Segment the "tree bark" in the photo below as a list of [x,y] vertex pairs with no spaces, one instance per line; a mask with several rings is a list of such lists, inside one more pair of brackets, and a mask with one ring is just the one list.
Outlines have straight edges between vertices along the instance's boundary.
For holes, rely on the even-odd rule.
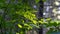
[[[39,17],[38,20],[42,19],[43,17],[43,8],[44,4],[43,6],[43,0],[40,0],[39,2],[39,6],[38,17]],[[39,34],[43,34],[43,27],[41,25],[40,27],[38,30],[39,30]],[[38,24],[40,25],[42,24]]]

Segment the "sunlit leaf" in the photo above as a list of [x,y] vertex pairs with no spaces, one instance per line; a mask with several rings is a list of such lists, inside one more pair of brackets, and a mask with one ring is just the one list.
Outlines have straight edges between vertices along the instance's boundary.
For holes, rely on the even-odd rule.
[[37,22],[36,20],[32,20],[32,21],[35,25]]
[[48,21],[52,19],[50,18],[45,19]]
[[56,21],[57,25],[58,23],[59,25],[60,21]]
[[20,33],[15,33],[18,34]]
[[30,26],[28,24],[24,24],[24,26]]
[[21,28],[22,28],[22,25],[18,24],[18,27]]
[[40,20],[39,23],[43,24],[42,20],[41,22]]

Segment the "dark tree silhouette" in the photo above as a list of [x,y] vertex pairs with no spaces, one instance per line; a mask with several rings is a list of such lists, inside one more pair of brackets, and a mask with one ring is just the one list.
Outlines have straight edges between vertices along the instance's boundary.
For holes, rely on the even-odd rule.
[[[40,0],[39,3],[39,7],[38,16],[39,18],[37,19],[42,19],[43,17],[43,0]],[[38,28],[39,32],[39,34],[43,34],[43,29],[41,25],[39,30]],[[40,24],[39,23],[39,25],[40,25]]]

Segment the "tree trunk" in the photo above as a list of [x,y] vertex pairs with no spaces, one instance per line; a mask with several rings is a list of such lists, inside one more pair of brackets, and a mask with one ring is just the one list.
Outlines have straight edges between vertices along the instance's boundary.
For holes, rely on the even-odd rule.
[[[38,17],[39,17],[38,20],[42,19],[43,17],[43,0],[40,0],[39,2],[39,6]],[[43,27],[41,25],[40,27],[38,30],[39,30],[39,34],[43,34]],[[40,25],[42,24],[38,24]]]

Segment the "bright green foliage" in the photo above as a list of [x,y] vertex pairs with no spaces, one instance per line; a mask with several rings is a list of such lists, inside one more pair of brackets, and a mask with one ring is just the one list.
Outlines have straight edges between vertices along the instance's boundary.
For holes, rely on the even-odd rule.
[[42,24],[44,28],[49,28],[49,31],[47,32],[55,32],[56,30],[56,32],[60,31],[60,21],[56,20],[52,20],[51,18],[49,18],[45,19],[37,20],[39,21],[37,22]]
[[[6,33],[6,34],[25,34],[24,32],[25,32],[25,30],[29,30],[32,29],[33,27],[36,27],[31,25],[31,24],[36,25],[37,24],[37,21],[36,20],[37,20],[36,15],[35,15],[35,10],[31,7],[31,5],[29,4],[29,0],[24,0],[24,1],[23,0],[18,0],[18,2],[15,1],[15,0],[10,0],[8,3],[7,0],[0,0],[0,9],[2,9],[4,13],[2,14],[2,16],[0,16],[0,24],[1,24],[1,28],[4,28],[4,30],[3,30],[4,32],[0,34],[5,34]],[[15,4],[14,2],[16,2]],[[16,32],[15,32],[16,29]],[[6,29],[8,29],[6,30]],[[19,32],[17,33],[17,32]],[[5,30],[5,31],[4,30]]]
[[[2,9],[3,10],[3,14],[0,15],[0,24],[1,24],[1,27],[3,29],[4,32],[0,34],[5,34],[6,31],[6,34],[25,34],[25,31],[28,30],[32,29],[33,27],[36,27],[39,28],[39,25],[37,26],[37,24],[39,24],[40,23],[47,26],[46,27],[50,27],[50,26],[57,26],[60,25],[60,22],[57,21],[55,22],[55,21],[50,21],[50,19],[47,19],[47,21],[46,22],[44,22],[44,19],[39,20],[36,17],[35,13],[38,12],[31,7],[35,4],[33,4],[31,5],[29,0],[24,0],[24,1],[23,0],[18,0],[18,2],[16,2],[14,0],[10,0],[8,3],[7,0],[0,0],[0,9]],[[37,4],[39,2],[39,0],[35,0]],[[6,30],[7,29],[7,30]],[[5,31],[4,30],[5,30]]]

